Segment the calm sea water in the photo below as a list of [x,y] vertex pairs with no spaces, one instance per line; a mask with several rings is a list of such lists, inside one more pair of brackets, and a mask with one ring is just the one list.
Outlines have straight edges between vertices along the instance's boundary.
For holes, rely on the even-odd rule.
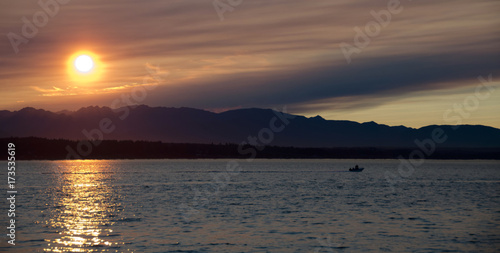
[[[366,252],[498,252],[500,248],[500,161],[426,161],[409,176],[395,185],[392,191],[385,178],[385,172],[397,173],[398,160],[272,160],[238,161],[238,165],[228,160],[93,160],[89,161],[27,161],[18,163],[17,170],[16,246],[8,246],[5,234],[0,245],[0,251],[17,252]],[[360,173],[343,172],[356,163],[366,170]],[[5,197],[1,211],[5,227],[8,223]],[[7,181],[4,171],[2,177]]]

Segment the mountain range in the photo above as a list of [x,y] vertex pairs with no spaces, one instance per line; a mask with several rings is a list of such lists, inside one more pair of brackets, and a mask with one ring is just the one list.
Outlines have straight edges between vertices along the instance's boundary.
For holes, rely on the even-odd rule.
[[90,106],[74,111],[53,112],[29,107],[16,111],[0,111],[0,138],[11,137],[27,137],[31,136],[54,139],[80,140],[89,139],[158,141],[172,143],[240,143],[245,142],[251,145],[264,145],[306,147],[414,147],[416,140],[430,140],[436,128],[442,131],[442,136],[446,136],[446,141],[435,144],[441,147],[460,148],[481,148],[500,147],[500,129],[479,125],[432,125],[416,129],[403,126],[389,126],[373,122],[361,123],[351,121],[325,120],[321,116],[307,117],[282,113],[269,109],[239,109],[216,113],[198,109],[186,108],[151,107],[144,105],[114,109],[107,107]]

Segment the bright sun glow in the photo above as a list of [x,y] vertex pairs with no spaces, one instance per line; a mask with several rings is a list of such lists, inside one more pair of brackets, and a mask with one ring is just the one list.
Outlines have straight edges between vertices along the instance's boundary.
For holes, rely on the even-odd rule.
[[72,81],[77,82],[94,82],[100,79],[103,71],[103,65],[100,61],[98,55],[92,52],[88,51],[78,51],[71,55],[67,63],[67,71]]
[[74,63],[76,69],[81,72],[86,73],[90,71],[91,71],[94,66],[94,62],[90,56],[86,55],[81,55],[77,57]]

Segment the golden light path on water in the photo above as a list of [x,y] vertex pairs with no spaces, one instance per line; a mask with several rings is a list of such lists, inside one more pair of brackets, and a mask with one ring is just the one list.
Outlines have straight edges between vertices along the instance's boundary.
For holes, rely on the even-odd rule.
[[111,186],[106,184],[113,175],[109,170],[109,166],[102,165],[102,161],[67,161],[65,165],[61,167],[60,174],[59,192],[55,194],[53,202],[56,206],[51,213],[51,217],[47,222],[49,227],[58,233],[57,237],[50,239],[46,239],[48,244],[44,251],[47,252],[84,252],[115,251],[113,246],[118,246],[119,242],[112,242],[107,239],[113,231],[112,229],[114,222],[111,218],[116,217],[118,212],[120,212],[120,205],[116,200],[116,195]]

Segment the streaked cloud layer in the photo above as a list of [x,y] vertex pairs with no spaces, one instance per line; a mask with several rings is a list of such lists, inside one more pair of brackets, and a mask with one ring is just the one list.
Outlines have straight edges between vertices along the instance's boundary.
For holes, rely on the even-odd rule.
[[[348,64],[339,46],[342,42],[354,45],[356,27],[363,29],[368,22],[377,20],[369,13],[387,10],[388,1],[351,1],[245,0],[231,12],[224,13],[224,22],[220,21],[211,1],[176,0],[170,1],[143,1],[133,0],[114,2],[72,0],[63,6],[28,43],[19,46],[19,53],[15,53],[6,35],[10,32],[21,34],[23,16],[31,19],[36,12],[43,9],[34,1],[5,1],[0,4],[0,55],[0,91],[3,97],[0,106],[6,109],[16,109],[26,106],[35,106],[55,110],[76,108],[93,104],[109,106],[113,99],[141,84],[146,73],[144,66],[149,63],[158,66],[169,74],[157,89],[149,94],[144,103],[154,106],[184,106],[218,110],[243,107],[276,107],[287,105],[294,112],[313,116],[319,114],[331,119],[344,119],[416,126],[445,123],[440,115],[455,103],[461,103],[479,83],[477,76],[491,74],[496,81],[500,73],[500,2],[492,0],[466,1],[400,1],[400,12],[391,15],[391,19],[359,54],[352,54],[352,62]],[[65,65],[68,57],[77,50],[90,50],[101,56],[107,67],[105,74],[99,82],[83,85],[74,83],[68,78]],[[500,126],[498,111],[500,107],[500,90],[481,103],[479,110],[464,123]]]

